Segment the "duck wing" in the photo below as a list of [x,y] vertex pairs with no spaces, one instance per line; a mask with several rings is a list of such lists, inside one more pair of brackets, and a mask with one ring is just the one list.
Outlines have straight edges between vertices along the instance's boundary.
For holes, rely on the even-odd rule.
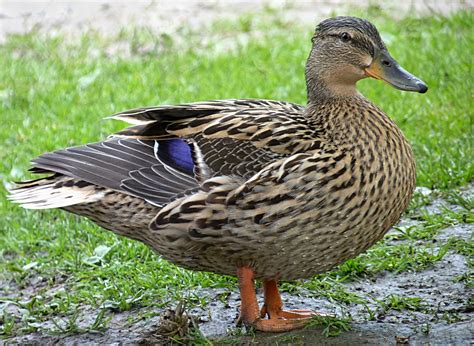
[[44,154],[33,160],[32,172],[60,174],[101,187],[119,191],[141,198],[157,206],[164,206],[177,199],[197,192],[208,179],[221,176],[234,178],[243,183],[271,163],[299,151],[319,146],[303,115],[304,108],[291,103],[262,100],[224,100],[169,106],[142,108],[116,114],[113,118],[125,120],[135,125],[112,136],[108,140]]
[[299,105],[287,102],[267,100],[243,99],[245,100],[223,100],[184,104],[180,105],[140,108],[119,113],[111,117],[134,124],[112,136],[122,138],[134,138],[146,140],[155,139],[181,138],[191,145],[194,160],[197,164],[197,176],[200,181],[218,175],[234,175],[247,179],[275,160],[293,154],[319,148],[318,132],[308,124],[307,119],[304,115],[305,108]]

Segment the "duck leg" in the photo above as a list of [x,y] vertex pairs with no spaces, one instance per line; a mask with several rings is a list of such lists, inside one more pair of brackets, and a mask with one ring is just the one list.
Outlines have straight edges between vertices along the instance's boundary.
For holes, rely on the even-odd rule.
[[280,294],[278,288],[276,280],[267,280],[263,282],[264,294],[264,304],[260,312],[260,317],[263,318],[267,315],[269,319],[275,318],[294,319],[307,319],[312,317],[317,314],[309,310],[283,310],[283,305]]
[[[248,267],[242,267],[237,269],[241,299],[241,305],[239,322],[253,327],[257,330],[267,332],[285,332],[304,327],[314,314],[310,311],[300,310],[286,311],[282,310],[282,301],[277,286],[276,281],[273,280],[264,282],[264,287],[265,303],[260,313],[256,296],[254,282],[254,273],[252,269]],[[270,319],[263,319],[267,314]]]

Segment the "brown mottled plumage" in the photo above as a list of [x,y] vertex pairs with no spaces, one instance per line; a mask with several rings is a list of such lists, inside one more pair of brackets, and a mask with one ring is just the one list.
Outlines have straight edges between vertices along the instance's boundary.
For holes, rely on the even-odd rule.
[[[401,68],[389,54],[374,26],[365,20],[349,17],[335,17],[322,22],[317,28],[307,65],[308,105],[304,107],[286,102],[263,100],[224,100],[137,109],[117,114],[113,117],[135,124],[102,142],[45,154],[33,160],[33,172],[54,174],[50,177],[23,183],[11,193],[11,199],[28,208],[59,208],[88,217],[103,227],[117,233],[146,243],[167,259],[186,268],[239,276],[242,299],[241,320],[261,330],[280,331],[301,327],[313,313],[305,311],[282,311],[276,281],[306,278],[327,270],[359,254],[378,241],[397,220],[408,205],[415,185],[415,164],[409,144],[393,121],[356,91],[355,82],[368,76],[383,80],[402,90],[424,92],[428,89],[421,81]],[[264,281],[265,304],[259,317],[252,279],[260,279]]]

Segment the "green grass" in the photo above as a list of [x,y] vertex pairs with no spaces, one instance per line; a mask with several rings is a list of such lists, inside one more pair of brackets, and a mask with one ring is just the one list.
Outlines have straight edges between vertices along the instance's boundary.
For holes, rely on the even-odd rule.
[[320,326],[324,327],[322,333],[324,335],[328,337],[336,336],[340,335],[344,331],[349,331],[350,327],[349,322],[351,321],[350,317],[345,317],[341,318],[330,316],[314,316],[306,328],[311,328],[315,327]]
[[[37,33],[10,37],[0,48],[0,101],[2,125],[0,129],[0,229],[0,280],[11,288],[0,291],[0,299],[20,307],[24,318],[20,322],[4,311],[0,313],[0,334],[13,335],[37,330],[40,321],[63,319],[68,322],[57,326],[58,332],[78,332],[75,320],[79,306],[86,304],[100,311],[90,329],[99,329],[106,325],[103,310],[122,311],[145,306],[166,307],[183,298],[192,303],[206,305],[206,297],[194,296],[190,287],[220,287],[235,289],[235,279],[181,269],[159,258],[143,245],[106,232],[84,219],[58,211],[26,211],[5,200],[7,182],[27,178],[28,160],[44,152],[98,140],[123,127],[120,123],[101,120],[105,116],[132,107],[226,98],[270,98],[305,103],[304,65],[310,46],[311,31],[276,20],[262,26],[269,32],[247,44],[238,44],[229,52],[221,53],[216,42],[210,42],[208,51],[198,47],[199,38],[190,34],[188,42],[177,44],[168,36],[154,37],[139,31],[123,32],[118,41],[132,40],[130,57],[116,57],[105,52],[117,41],[90,36],[72,44],[62,38],[41,39]],[[344,290],[341,282],[386,271],[420,270],[441,259],[448,250],[472,255],[472,243],[452,239],[437,251],[427,245],[417,246],[417,241],[432,239],[438,230],[456,223],[472,222],[472,204],[453,192],[473,179],[474,167],[471,141],[472,125],[472,62],[469,52],[473,51],[472,12],[460,12],[449,18],[435,17],[395,21],[383,15],[373,20],[381,31],[393,56],[407,69],[426,81],[431,90],[425,95],[400,92],[372,79],[360,82],[360,91],[387,112],[400,126],[412,144],[417,158],[418,185],[438,189],[466,210],[458,213],[447,211],[438,216],[418,213],[413,205],[408,215],[421,218],[422,224],[411,229],[403,229],[396,235],[403,243],[390,247],[383,241],[366,253],[346,263],[333,272],[319,276],[302,284],[316,294],[344,303],[364,303],[366,298]],[[249,16],[233,24],[216,23],[214,30],[249,32],[255,25]],[[411,308],[416,301],[406,302],[391,297],[385,304],[393,309],[406,305]],[[35,292],[27,299],[13,292],[35,286]],[[283,288],[291,292],[302,283],[286,283]],[[415,202],[421,205],[428,202],[420,196]]]

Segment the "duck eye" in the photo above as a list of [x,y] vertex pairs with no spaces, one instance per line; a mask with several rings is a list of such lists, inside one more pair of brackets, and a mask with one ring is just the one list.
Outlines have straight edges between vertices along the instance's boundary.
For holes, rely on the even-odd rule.
[[347,32],[344,32],[340,34],[340,37],[341,41],[346,42],[350,41],[351,39],[350,33],[349,35]]

